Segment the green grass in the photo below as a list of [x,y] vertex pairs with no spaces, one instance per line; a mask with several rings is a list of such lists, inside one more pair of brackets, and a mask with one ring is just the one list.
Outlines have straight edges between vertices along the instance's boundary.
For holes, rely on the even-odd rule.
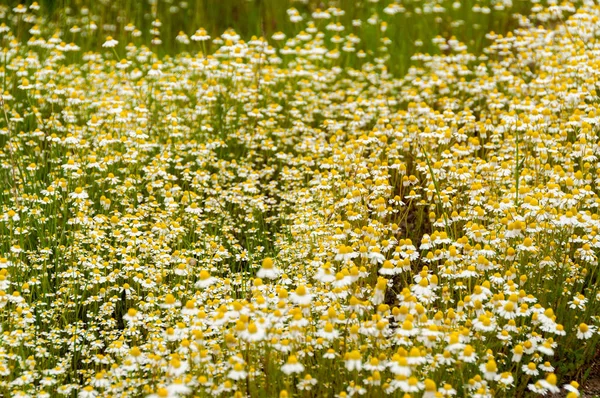
[[[322,2],[313,0],[302,2],[283,0],[195,0],[182,2],[157,0],[153,2],[137,1],[111,2],[103,1],[41,0],[41,15],[58,30],[65,32],[63,39],[67,41],[76,40],[84,51],[98,51],[106,36],[111,36],[120,41],[120,49],[130,42],[148,45],[160,56],[177,54],[182,51],[213,51],[216,46],[184,45],[177,42],[176,37],[183,30],[189,37],[199,28],[204,28],[214,39],[231,27],[245,40],[249,40],[252,36],[269,38],[276,32],[284,32],[289,38],[305,28],[305,23]],[[382,1],[372,2],[364,0],[340,0],[325,6],[324,10],[331,6],[337,6],[345,14],[315,24],[317,29],[326,33],[326,40],[334,35],[324,28],[330,21],[339,22],[346,28],[339,36],[353,34],[362,40],[356,47],[368,53],[368,59],[376,59],[385,64],[392,73],[402,76],[412,64],[411,56],[416,53],[440,54],[439,47],[431,41],[438,36],[446,38],[454,37],[461,42],[465,43],[469,51],[479,53],[490,41],[485,38],[486,34],[492,31],[502,34],[518,26],[517,15],[530,15],[534,2],[526,0],[514,0],[511,7],[495,8],[496,1],[409,1],[397,3],[404,10],[389,16],[384,9],[394,2]],[[92,20],[98,27],[97,32],[74,34],[67,32],[74,25],[84,28]],[[152,22],[157,19],[161,22],[160,33],[161,45],[152,46]],[[358,67],[361,63],[357,58],[343,55],[337,62],[340,66]],[[303,22],[293,23],[285,11],[290,7],[295,7],[303,18]],[[130,23],[142,32],[140,38],[134,38],[123,28]],[[382,44],[381,38],[391,38],[391,44]],[[353,21],[361,21],[361,27],[353,26]],[[27,32],[22,31],[23,38],[29,37]],[[20,3],[12,0],[8,3],[12,5]],[[481,8],[487,8],[488,12],[481,12]],[[382,22],[387,27],[383,31]]]

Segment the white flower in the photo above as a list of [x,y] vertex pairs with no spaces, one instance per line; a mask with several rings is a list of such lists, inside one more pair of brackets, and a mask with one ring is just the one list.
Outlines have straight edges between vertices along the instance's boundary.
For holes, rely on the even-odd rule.
[[592,325],[588,325],[584,323],[581,323],[577,328],[577,338],[582,340],[586,340],[592,337],[596,331],[597,329],[596,327]]
[[297,288],[294,292],[289,295],[292,302],[296,304],[297,305],[307,305],[311,303],[313,295],[308,292],[307,288],[303,285],[301,285],[297,287]]
[[253,321],[248,325],[247,329],[240,333],[240,337],[244,340],[250,342],[255,342],[264,340],[266,336],[265,330],[263,328],[259,327]]
[[362,360],[360,352],[357,350],[355,350],[351,352],[346,354],[345,361],[345,367],[350,371],[355,371],[353,370],[360,371],[362,368]]
[[99,395],[98,394],[98,390],[97,392],[92,386],[87,386],[80,390],[78,394],[78,398],[94,398]]
[[207,33],[205,29],[201,28],[200,28],[190,37],[192,41],[205,41],[210,39],[210,37]]
[[72,192],[68,195],[72,198],[79,199],[87,199],[88,197],[88,195],[86,191],[79,187],[78,187],[73,191],[75,192]]
[[199,288],[204,288],[204,289],[210,286],[216,282],[218,280],[215,278],[210,276],[209,272],[205,270],[202,270],[199,275],[199,279],[196,283],[195,286]]
[[280,269],[274,266],[272,258],[265,258],[262,263],[262,267],[258,270],[257,275],[258,278],[276,279],[281,273]]
[[115,47],[118,43],[118,41],[114,39],[110,36],[109,35],[106,39],[106,40],[102,46],[103,47],[107,48],[111,48]]
[[304,371],[305,367],[300,363],[298,361],[295,355],[290,355],[287,362],[281,367],[281,371],[287,375],[289,375],[295,373],[300,373]]

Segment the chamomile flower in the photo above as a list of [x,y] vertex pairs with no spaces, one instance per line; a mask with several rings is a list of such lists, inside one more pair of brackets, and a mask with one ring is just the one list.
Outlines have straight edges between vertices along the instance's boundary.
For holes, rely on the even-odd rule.
[[281,367],[281,371],[287,375],[303,372],[305,368],[298,360],[296,356],[292,354],[288,358],[286,363]]
[[258,271],[256,276],[260,278],[275,279],[279,276],[281,272],[278,268],[274,266],[274,262],[271,258],[267,257],[262,262],[262,267]]
[[299,285],[295,290],[295,291],[290,294],[290,298],[295,304],[300,305],[308,305],[311,303],[313,295],[311,294],[309,289],[304,285]]
[[109,48],[117,47],[118,41],[114,39],[110,36],[108,36],[102,46],[102,47]]
[[205,289],[214,284],[217,280],[216,278],[211,276],[209,272],[206,270],[201,270],[200,272],[198,281],[196,283],[196,287]]

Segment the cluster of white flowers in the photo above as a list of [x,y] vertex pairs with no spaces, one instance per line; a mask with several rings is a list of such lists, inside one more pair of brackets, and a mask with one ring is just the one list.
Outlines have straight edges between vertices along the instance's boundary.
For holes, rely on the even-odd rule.
[[[341,35],[344,25],[319,20],[343,16],[337,9],[315,11],[310,18],[292,9],[287,14],[307,28],[295,35],[274,34],[273,42],[288,40],[283,47],[271,47],[263,37],[245,41],[231,29],[211,42],[219,47],[212,55],[183,53],[161,58],[147,47],[130,44],[121,50],[118,39],[107,38],[100,53],[79,53],[78,47],[63,44],[59,34],[37,27],[28,41],[18,41],[18,25],[1,29],[5,117],[0,123],[0,206],[0,396],[254,396],[323,395],[490,396],[559,392],[558,365],[576,349],[581,362],[592,358],[598,339],[600,291],[597,286],[600,218],[597,171],[599,164],[600,7],[588,3],[576,10],[566,4],[536,9],[534,16],[520,18],[520,28],[505,36],[490,33],[491,44],[481,56],[472,55],[459,40],[434,39],[444,55],[415,54],[410,72],[402,78],[392,76],[383,62],[363,61],[358,68],[338,68],[335,45],[327,47],[318,28]],[[536,18],[557,14],[575,13],[551,29],[533,26]],[[1,12],[17,24],[37,11],[20,6]],[[180,43],[210,41],[207,31],[199,28],[193,35],[179,34]],[[563,386],[571,398],[580,394],[574,381]],[[388,16],[402,11],[401,4],[386,6]],[[157,39],[161,22],[151,24]]]

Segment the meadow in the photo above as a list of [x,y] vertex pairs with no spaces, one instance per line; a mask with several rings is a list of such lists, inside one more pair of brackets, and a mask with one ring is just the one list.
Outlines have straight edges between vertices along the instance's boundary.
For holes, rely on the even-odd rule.
[[551,1],[341,0],[333,2],[270,0],[123,1],[47,0],[0,5],[0,396],[9,397],[446,397],[529,397],[560,393],[569,398],[579,397],[599,348],[600,157],[600,6],[593,1]]

